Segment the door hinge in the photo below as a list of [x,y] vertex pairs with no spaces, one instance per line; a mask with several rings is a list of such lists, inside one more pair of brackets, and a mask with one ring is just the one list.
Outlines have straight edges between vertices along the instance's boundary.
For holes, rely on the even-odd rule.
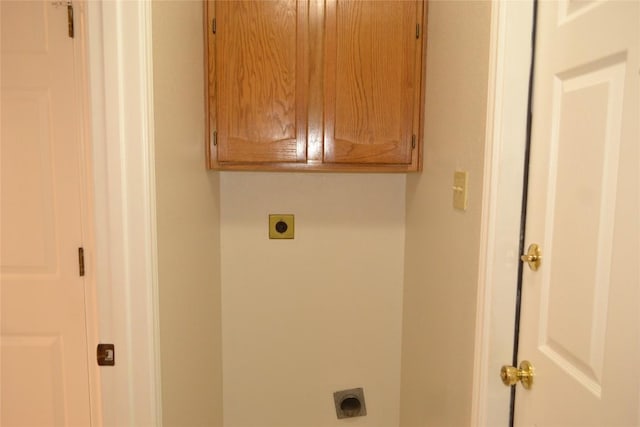
[[416,135],[414,134],[413,133],[411,142],[412,148],[413,149],[415,149],[416,145]]
[[213,146],[217,146],[217,131],[213,131],[213,132],[212,140]]
[[74,13],[73,6],[70,0],[67,3],[67,7],[68,29],[68,35],[70,38],[74,38]]
[[420,35],[420,24],[416,24],[416,39],[419,39]]
[[214,17],[212,20],[212,33],[215,34],[216,34],[216,20]]
[[78,248],[78,254],[79,272],[79,276],[81,277],[85,276],[85,269],[84,254],[84,250],[82,247]]

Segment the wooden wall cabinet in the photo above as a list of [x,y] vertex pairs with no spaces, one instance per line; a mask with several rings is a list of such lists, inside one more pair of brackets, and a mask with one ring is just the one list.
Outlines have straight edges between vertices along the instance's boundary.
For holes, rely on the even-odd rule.
[[207,160],[209,168],[225,170],[387,171],[392,173],[421,170],[422,113],[424,81],[426,2],[402,0],[319,0],[223,1],[205,1],[206,63]]

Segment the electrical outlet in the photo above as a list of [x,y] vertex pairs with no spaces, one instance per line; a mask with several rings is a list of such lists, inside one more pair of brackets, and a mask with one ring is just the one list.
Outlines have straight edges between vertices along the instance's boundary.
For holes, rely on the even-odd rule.
[[270,214],[269,217],[269,239],[294,239],[294,214]]

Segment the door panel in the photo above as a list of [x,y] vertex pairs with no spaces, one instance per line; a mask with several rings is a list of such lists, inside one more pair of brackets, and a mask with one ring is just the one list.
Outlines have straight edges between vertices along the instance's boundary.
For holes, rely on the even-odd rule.
[[[35,1],[6,1],[2,6],[2,26],[0,30],[1,40],[1,48],[3,53],[21,53],[46,54],[49,49],[49,41],[47,32],[48,24],[48,8],[47,3]],[[28,21],[31,25],[23,25]],[[13,19],[18,16],[22,19]]]
[[[3,141],[2,146],[2,202],[3,206],[1,220],[2,274],[17,274],[24,273],[52,275],[56,273],[57,256],[54,213],[53,209],[55,177],[52,170],[52,150],[49,124],[51,120],[51,100],[49,91],[45,89],[32,89],[12,90],[3,88],[1,100],[2,106]],[[28,232],[14,225],[24,222],[29,225]],[[24,118],[28,118],[28,122],[18,126],[14,125],[24,122]]]
[[[615,207],[616,201],[621,118],[625,69],[618,56],[561,74],[554,82],[552,101],[559,110],[553,114],[550,160],[550,186],[547,211],[546,255],[549,259],[542,282],[541,319],[541,350],[589,390],[600,396],[606,335]],[[572,166],[577,159],[581,173]]]
[[629,426],[639,424],[640,376],[637,361],[640,357],[639,278],[640,195],[638,171],[640,167],[638,120],[640,116],[638,79],[640,38],[640,8],[638,2],[615,1],[603,2],[539,2],[533,105],[533,120],[526,235],[528,243],[541,243],[543,264],[537,272],[526,269],[523,282],[519,358],[530,360],[536,368],[535,384],[529,392],[518,387],[515,411],[515,425],[600,426]]
[[[59,426],[66,425],[65,406],[69,403],[65,388],[65,382],[62,374],[64,370],[63,359],[62,341],[60,336],[52,335],[48,336],[5,336],[1,337],[3,391],[11,395],[4,398],[2,404],[2,417],[3,425],[12,426]],[[35,409],[26,416],[25,411],[25,405]]]
[[1,230],[0,272],[1,324],[0,350],[1,412],[0,423],[4,426],[91,426],[84,281],[78,272],[78,248],[82,246],[81,110],[77,101],[74,50],[74,40],[67,36],[67,5],[61,2],[1,1],[0,8],[2,29],[1,102]]

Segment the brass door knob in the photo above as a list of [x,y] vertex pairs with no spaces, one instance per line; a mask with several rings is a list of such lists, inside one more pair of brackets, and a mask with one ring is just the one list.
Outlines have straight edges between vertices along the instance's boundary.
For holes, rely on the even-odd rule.
[[501,379],[506,386],[510,386],[515,385],[519,380],[525,389],[529,389],[533,386],[534,369],[533,365],[529,361],[523,360],[518,368],[512,366],[504,365],[501,369]]
[[520,258],[523,262],[527,262],[531,270],[537,271],[541,263],[542,256],[541,255],[541,249],[538,244],[532,243],[528,248],[527,253],[521,256]]

